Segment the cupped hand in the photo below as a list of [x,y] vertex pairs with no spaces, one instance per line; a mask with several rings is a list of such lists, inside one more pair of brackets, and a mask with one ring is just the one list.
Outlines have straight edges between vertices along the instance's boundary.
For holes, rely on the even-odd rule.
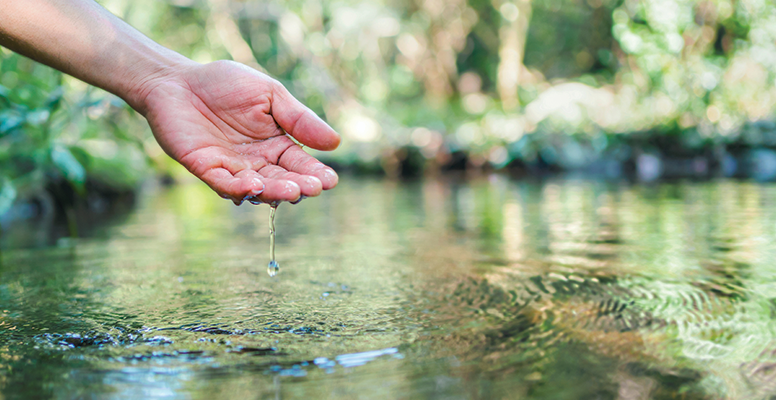
[[333,170],[305,152],[297,142],[318,150],[334,150],[339,144],[340,136],[313,112],[298,101],[277,81],[260,72],[238,63],[227,61],[220,61],[204,65],[194,64],[185,67],[171,77],[151,82],[145,95],[143,111],[157,140],[166,152],[223,197],[232,199],[238,204],[247,199],[268,202],[297,200],[302,196],[315,196],[337,184],[338,176]]

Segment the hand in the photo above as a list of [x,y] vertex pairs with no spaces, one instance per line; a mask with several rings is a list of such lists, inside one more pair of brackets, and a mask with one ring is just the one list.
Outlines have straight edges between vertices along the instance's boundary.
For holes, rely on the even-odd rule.
[[290,136],[303,145],[320,150],[334,150],[339,144],[340,136],[313,112],[298,101],[277,81],[244,65],[228,61],[221,61],[203,65],[190,63],[172,76],[144,83],[143,106],[140,111],[145,115],[157,140],[166,152],[223,197],[231,199],[238,205],[244,200],[267,202],[299,200],[301,196],[317,196],[321,191],[333,188],[338,183],[338,176],[333,170],[305,152]]

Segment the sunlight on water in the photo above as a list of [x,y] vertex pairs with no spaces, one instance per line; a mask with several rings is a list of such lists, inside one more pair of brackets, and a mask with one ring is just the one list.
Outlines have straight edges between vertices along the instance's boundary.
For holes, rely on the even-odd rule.
[[452,179],[409,183],[345,179],[336,190],[286,209],[278,225],[283,233],[276,243],[284,249],[278,262],[293,262],[294,267],[269,280],[258,262],[254,243],[265,239],[269,207],[236,207],[213,196],[205,186],[185,186],[147,192],[134,212],[84,239],[64,240],[52,248],[3,250],[0,267],[0,398],[39,396],[127,398],[293,397],[330,398],[617,398],[758,399],[776,396],[776,302],[776,186],[737,182],[665,184],[650,186],[571,180],[532,183],[495,176],[465,182]]

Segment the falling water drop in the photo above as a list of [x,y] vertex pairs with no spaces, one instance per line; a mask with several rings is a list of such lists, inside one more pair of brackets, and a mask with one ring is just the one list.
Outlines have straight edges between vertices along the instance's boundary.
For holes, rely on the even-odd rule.
[[270,261],[268,265],[268,273],[270,277],[274,277],[278,273],[279,269],[279,265],[275,259],[275,223],[274,225],[275,214],[279,203],[275,202],[270,204],[269,222],[270,242]]

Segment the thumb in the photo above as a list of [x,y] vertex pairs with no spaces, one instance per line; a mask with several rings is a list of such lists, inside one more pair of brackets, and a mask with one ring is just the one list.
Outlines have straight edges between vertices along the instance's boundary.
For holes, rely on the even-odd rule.
[[340,142],[340,136],[325,122],[311,110],[296,99],[281,83],[273,86],[273,94],[271,108],[271,114],[280,127],[302,144],[317,150],[333,150],[337,148]]

